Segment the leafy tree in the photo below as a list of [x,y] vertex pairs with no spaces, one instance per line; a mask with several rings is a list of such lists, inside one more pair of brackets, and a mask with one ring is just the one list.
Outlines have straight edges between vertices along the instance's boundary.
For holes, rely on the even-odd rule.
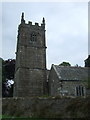
[[4,64],[5,70],[5,74],[6,78],[10,80],[14,78],[15,65],[15,59],[9,59],[5,61],[5,66]]
[[5,62],[6,61],[2,60],[2,82],[5,82],[6,81],[5,68]]
[[85,61],[85,67],[90,67],[90,54],[87,59]]
[[72,65],[68,62],[62,62],[62,63],[58,65],[60,66],[70,66]]
[[2,66],[2,97],[9,97],[13,96],[13,85],[8,82],[8,80],[13,80],[14,79],[15,65],[15,59],[9,59],[4,61],[3,59]]

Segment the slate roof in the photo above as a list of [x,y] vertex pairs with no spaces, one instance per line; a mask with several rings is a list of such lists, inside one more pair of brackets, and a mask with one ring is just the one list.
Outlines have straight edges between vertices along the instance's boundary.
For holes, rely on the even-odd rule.
[[57,74],[60,80],[76,80],[74,81],[79,80],[87,80],[88,78],[88,68],[86,67],[74,67],[66,66],[68,67],[63,66],[53,65],[53,67]]

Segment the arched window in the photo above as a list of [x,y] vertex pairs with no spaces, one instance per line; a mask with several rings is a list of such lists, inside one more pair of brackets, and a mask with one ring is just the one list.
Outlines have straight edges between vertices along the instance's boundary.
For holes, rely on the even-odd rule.
[[30,41],[35,42],[37,41],[37,36],[35,32],[32,32],[30,36]]
[[85,88],[84,87],[79,85],[80,86],[78,86],[75,88],[76,96],[85,96]]

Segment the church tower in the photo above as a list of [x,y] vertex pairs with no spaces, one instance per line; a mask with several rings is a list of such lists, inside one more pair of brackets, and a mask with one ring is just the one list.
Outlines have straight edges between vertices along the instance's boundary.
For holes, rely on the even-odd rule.
[[39,24],[37,23],[34,24],[36,25],[32,25],[32,22],[25,23],[24,17],[24,13],[22,13],[21,19],[21,23],[18,28],[17,44],[16,59],[15,77],[14,94],[15,97],[24,97],[37,96],[41,96],[45,94],[47,90],[46,85],[46,52],[45,35],[45,20],[43,17],[42,23],[39,27]]

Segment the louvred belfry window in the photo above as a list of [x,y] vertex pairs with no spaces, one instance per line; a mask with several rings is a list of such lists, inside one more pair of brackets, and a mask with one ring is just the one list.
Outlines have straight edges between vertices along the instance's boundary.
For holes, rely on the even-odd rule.
[[37,41],[37,36],[35,32],[32,32],[30,36],[30,41],[35,42]]

